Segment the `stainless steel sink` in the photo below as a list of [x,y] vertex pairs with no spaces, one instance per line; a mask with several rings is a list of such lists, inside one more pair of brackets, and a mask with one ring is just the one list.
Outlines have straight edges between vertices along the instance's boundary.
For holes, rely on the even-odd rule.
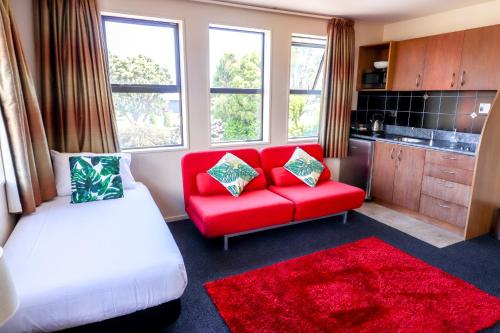
[[407,137],[397,137],[399,138],[394,138],[395,141],[405,142],[408,143],[423,143],[427,141],[428,140],[423,139]]

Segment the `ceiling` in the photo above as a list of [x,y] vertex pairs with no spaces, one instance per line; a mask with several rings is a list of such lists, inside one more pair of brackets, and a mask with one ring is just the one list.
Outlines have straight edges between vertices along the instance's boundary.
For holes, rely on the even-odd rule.
[[272,0],[220,0],[217,2],[224,2],[258,6],[275,9],[297,11],[330,16],[343,16],[358,19],[391,22],[423,16],[476,4],[488,2],[492,0],[375,0]]

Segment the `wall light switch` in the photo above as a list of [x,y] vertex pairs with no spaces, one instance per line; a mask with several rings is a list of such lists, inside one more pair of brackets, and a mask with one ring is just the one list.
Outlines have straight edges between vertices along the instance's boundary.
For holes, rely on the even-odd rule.
[[490,110],[491,106],[491,103],[480,103],[479,106],[479,114],[488,114]]

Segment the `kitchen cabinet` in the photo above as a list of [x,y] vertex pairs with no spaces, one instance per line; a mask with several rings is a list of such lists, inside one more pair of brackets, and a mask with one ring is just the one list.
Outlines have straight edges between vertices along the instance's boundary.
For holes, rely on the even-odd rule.
[[461,59],[465,31],[450,33],[427,37],[427,44],[425,56],[425,62],[422,87],[423,90],[456,90],[460,88],[459,82]]
[[465,90],[500,90],[500,25],[493,26],[475,29],[465,31],[462,55],[462,61],[459,81],[460,89]]
[[397,146],[395,144],[376,142],[374,151],[373,166],[372,187],[371,191],[373,197],[388,202],[392,202],[393,197],[395,170],[396,172],[395,155]]
[[396,91],[421,90],[425,61],[426,48],[428,40],[426,37],[397,42],[395,45],[395,52],[393,68],[392,90]]
[[475,157],[462,154],[439,151],[433,149],[417,148],[396,143],[376,142],[375,147],[373,166],[372,191],[374,199],[382,204],[387,204],[396,209],[400,207],[405,212],[411,211],[416,216],[431,223],[446,224],[452,229],[458,231],[464,230],[471,198],[473,174],[476,162]]
[[406,208],[411,210],[418,211],[421,191],[421,185],[425,159],[425,150],[396,144],[376,142],[375,147],[373,169],[372,192],[374,198]]
[[379,58],[389,60],[386,90],[400,91],[437,90],[500,90],[500,25],[491,26],[395,42],[385,43],[383,47],[389,47],[386,55],[380,55],[376,52],[381,46],[368,46],[360,47],[360,54],[366,54],[368,49],[372,57],[363,56],[359,58],[358,68],[364,69],[358,72],[358,89],[362,89],[361,80],[363,70],[370,66],[372,61]]
[[397,148],[396,163],[396,170],[394,186],[393,200],[392,202],[397,205],[414,211],[418,211],[419,207],[423,173],[425,161],[426,151],[423,149],[404,146],[400,146]]

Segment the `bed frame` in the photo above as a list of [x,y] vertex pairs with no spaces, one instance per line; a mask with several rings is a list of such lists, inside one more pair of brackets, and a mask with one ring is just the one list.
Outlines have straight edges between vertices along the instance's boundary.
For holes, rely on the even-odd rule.
[[57,332],[64,333],[103,333],[118,332],[122,333],[127,332],[162,332],[166,326],[173,324],[178,318],[181,311],[181,303],[180,299],[177,299],[161,304],[157,306],[139,311],[126,315],[102,321],[64,330]]

